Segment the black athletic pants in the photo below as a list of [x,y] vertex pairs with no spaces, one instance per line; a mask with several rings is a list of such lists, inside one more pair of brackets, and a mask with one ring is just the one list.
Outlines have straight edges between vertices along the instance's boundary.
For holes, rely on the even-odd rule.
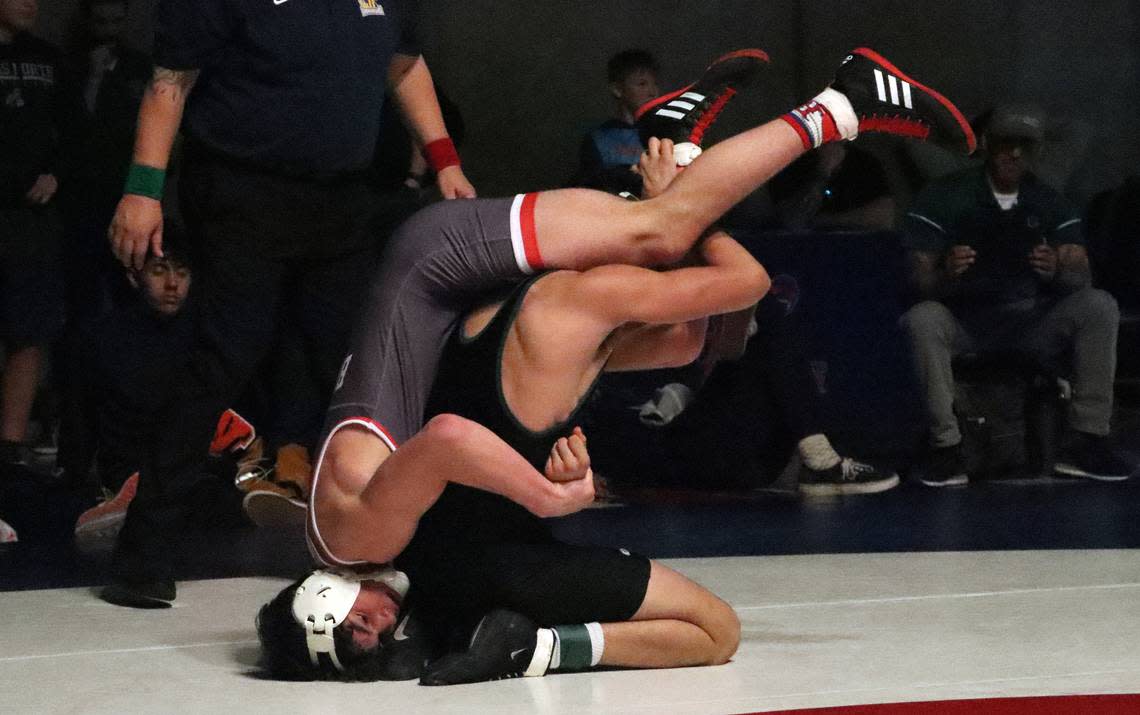
[[260,361],[272,347],[280,319],[295,320],[309,354],[312,371],[326,400],[346,350],[351,324],[375,264],[375,241],[367,229],[375,203],[371,189],[356,179],[321,182],[259,172],[190,147],[180,173],[180,199],[194,256],[193,290],[198,291],[195,336],[189,367],[176,376],[149,435],[138,493],[129,510],[111,565],[115,578],[138,582],[174,578],[169,542],[183,520],[179,494],[201,469],[218,416],[242,391]]

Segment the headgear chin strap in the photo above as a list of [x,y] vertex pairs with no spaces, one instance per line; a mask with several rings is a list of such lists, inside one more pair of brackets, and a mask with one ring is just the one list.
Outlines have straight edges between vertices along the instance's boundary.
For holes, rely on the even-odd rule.
[[378,581],[397,593],[402,601],[409,587],[409,581],[405,574],[390,567],[385,567],[377,571],[361,573],[345,571],[317,570],[305,579],[298,588],[293,599],[292,610],[295,620],[305,628],[307,645],[312,665],[319,666],[319,654],[326,653],[338,671],[344,671],[336,652],[333,630],[346,619],[361,589],[361,583],[365,581]]

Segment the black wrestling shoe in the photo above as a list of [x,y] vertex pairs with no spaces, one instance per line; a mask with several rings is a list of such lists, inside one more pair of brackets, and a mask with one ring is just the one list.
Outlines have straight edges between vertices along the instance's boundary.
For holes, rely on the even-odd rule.
[[639,108],[636,114],[636,122],[643,144],[648,145],[649,138],[669,139],[674,142],[678,166],[688,166],[701,152],[700,145],[705,133],[738,90],[752,81],[769,61],[768,55],[760,49],[743,49],[726,54],[714,61],[697,82],[654,99]]
[[969,480],[960,443],[952,446],[931,449],[923,466],[919,481],[926,486],[935,487],[943,487],[966,486]]
[[871,494],[888,490],[898,485],[899,479],[897,473],[849,458],[842,458],[837,464],[827,470],[814,470],[802,464],[799,474],[799,490],[807,496],[832,496],[848,494]]
[[[526,675],[538,645],[538,629],[535,623],[520,614],[499,608],[485,616],[480,622],[471,638],[467,652],[446,655],[430,664],[419,681],[421,685],[451,685],[521,677]],[[541,672],[533,672],[532,675],[543,675],[549,663],[547,658],[547,663],[540,666]]]
[[437,639],[429,627],[418,619],[418,611],[410,610],[405,604],[404,611],[395,628],[381,638],[382,649],[379,658],[380,666],[376,673],[378,679],[388,681],[398,681],[413,680],[422,676],[436,651]]
[[176,597],[176,585],[172,579],[162,579],[145,582],[134,582],[117,579],[102,590],[99,596],[103,601],[119,606],[142,609],[158,609],[171,608]]
[[1107,438],[1100,438],[1089,435],[1077,435],[1066,442],[1057,458],[1053,471],[1060,476],[1098,481],[1125,481],[1137,471],[1137,464],[1124,458],[1112,446]]
[[831,88],[846,96],[859,119],[859,132],[882,132],[929,141],[966,154],[972,153],[976,147],[976,138],[967,120],[952,102],[937,92],[913,80],[879,54],[867,48],[857,48],[849,54],[837,72]]

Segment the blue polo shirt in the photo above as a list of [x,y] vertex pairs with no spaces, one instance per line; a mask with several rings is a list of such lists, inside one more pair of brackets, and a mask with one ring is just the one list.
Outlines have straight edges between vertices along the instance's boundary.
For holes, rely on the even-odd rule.
[[1080,216],[1060,194],[1030,174],[1022,180],[1016,204],[1006,211],[1001,208],[994,197],[984,167],[978,166],[938,179],[920,193],[908,213],[903,243],[909,249],[943,256],[953,245],[968,245],[977,252],[975,263],[961,277],[956,295],[949,302],[954,307],[970,307],[1016,303],[1036,298],[1041,294],[1041,285],[1029,265],[1028,255],[1036,245],[1084,244]]
[[371,162],[378,137],[389,63],[395,53],[417,57],[420,53],[417,36],[418,0],[160,0],[157,11],[154,57],[156,66],[177,70],[201,70],[186,106],[182,131],[209,150],[264,169],[299,176],[331,176],[365,169]]

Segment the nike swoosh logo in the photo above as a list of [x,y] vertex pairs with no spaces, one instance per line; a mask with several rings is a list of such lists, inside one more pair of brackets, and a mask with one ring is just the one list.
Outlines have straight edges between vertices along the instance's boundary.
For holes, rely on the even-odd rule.
[[[410,636],[404,632],[410,616],[409,614],[404,617],[404,618],[393,633],[393,639],[396,641],[402,641],[408,639]],[[283,2],[287,0],[282,0]]]
[[515,660],[518,655],[526,650],[526,648],[521,648],[511,652],[510,657],[511,661]]
[[275,6],[276,5],[280,5],[288,1],[286,0],[273,0]]

